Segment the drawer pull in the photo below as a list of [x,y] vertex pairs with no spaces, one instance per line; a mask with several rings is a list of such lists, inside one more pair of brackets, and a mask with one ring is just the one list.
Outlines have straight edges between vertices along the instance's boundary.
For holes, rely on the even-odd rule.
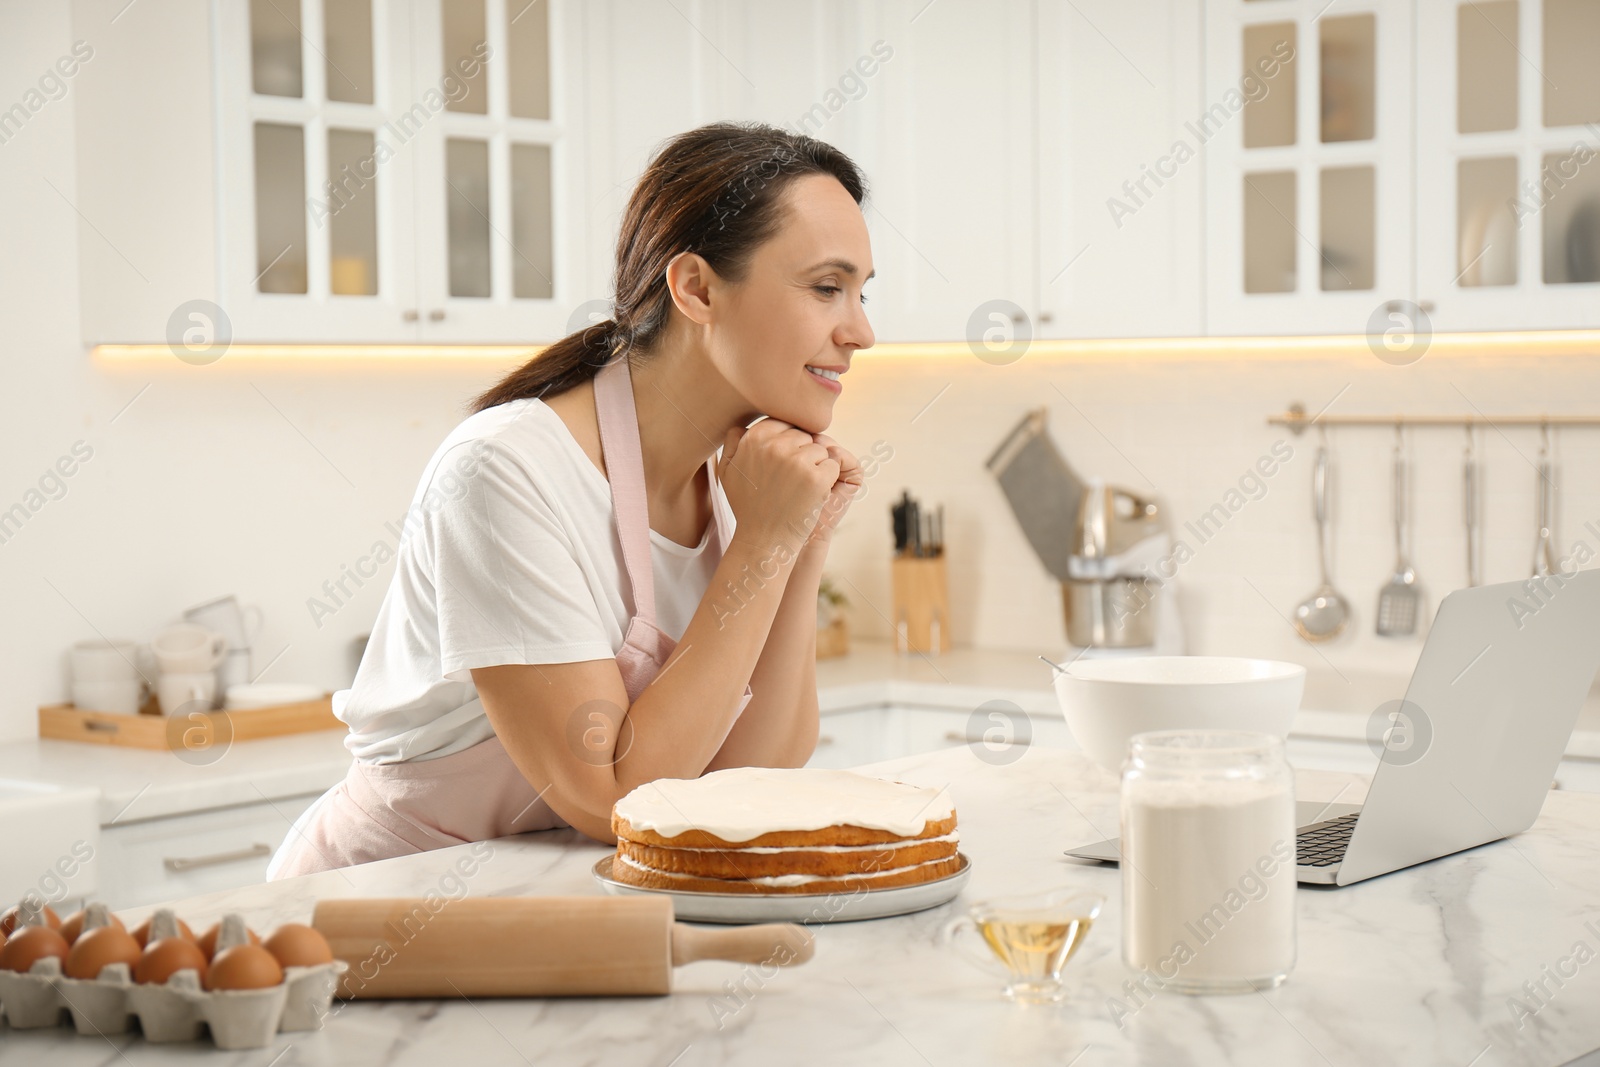
[[1023,740],[1012,740],[994,741],[981,737],[974,738],[961,731],[950,730],[945,733],[945,741],[979,745],[1002,744],[1027,744],[1030,742]]
[[817,742],[818,747],[835,743],[835,738],[829,735],[819,735]]
[[169,871],[180,872],[272,855],[273,850],[272,845],[257,843],[247,848],[197,857],[164,858],[163,863]]

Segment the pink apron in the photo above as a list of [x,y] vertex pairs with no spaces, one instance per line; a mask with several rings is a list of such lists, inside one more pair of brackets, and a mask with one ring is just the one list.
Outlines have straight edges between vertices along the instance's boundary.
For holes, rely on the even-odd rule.
[[[268,878],[284,878],[481,840],[569,825],[549,807],[516,767],[497,736],[469,748],[437,759],[381,764],[353,763],[346,776],[298,820],[273,862]],[[625,569],[633,595],[633,612],[616,659],[630,702],[637,699],[675,649],[676,641],[655,625],[655,604],[643,462],[629,368],[625,357],[606,365],[594,379],[597,416]],[[712,507],[718,553],[726,549],[728,537],[719,508]],[[747,683],[738,709],[741,714],[753,695]],[[710,480],[716,480],[715,456],[706,464]]]

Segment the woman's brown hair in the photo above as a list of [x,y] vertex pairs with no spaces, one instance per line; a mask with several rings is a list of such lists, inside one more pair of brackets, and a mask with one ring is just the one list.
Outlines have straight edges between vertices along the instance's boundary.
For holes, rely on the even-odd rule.
[[714,123],[680,134],[663,145],[638,181],[624,213],[617,242],[612,316],[555,342],[473,401],[474,413],[516,399],[558,394],[591,378],[615,355],[649,350],[666,325],[671,304],[665,274],[671,259],[685,250],[700,254],[723,278],[740,282],[755,250],[775,233],[782,220],[782,193],[798,176],[823,173],[835,177],[860,205],[866,197],[866,180],[852,161],[835,147],[804,135],[759,123]]

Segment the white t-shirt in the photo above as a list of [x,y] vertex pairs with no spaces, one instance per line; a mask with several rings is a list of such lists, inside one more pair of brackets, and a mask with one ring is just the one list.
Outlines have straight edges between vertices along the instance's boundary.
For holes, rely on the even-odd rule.
[[[358,760],[381,763],[442,757],[486,740],[494,734],[471,680],[470,669],[494,665],[559,663],[615,658],[633,610],[633,592],[626,576],[608,482],[554,411],[538,399],[524,399],[499,405],[468,417],[441,444],[423,473],[401,534],[396,570],[377,617],[352,688],[334,694],[334,713],[351,728],[345,744]],[[694,549],[649,531],[659,628],[680,640],[720,561],[712,521]],[[716,479],[712,479],[712,503],[732,531],[733,513]]]

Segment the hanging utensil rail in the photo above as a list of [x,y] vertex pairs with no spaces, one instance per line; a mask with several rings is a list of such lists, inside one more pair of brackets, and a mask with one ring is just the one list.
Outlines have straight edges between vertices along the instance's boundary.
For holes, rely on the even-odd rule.
[[1538,414],[1480,415],[1335,414],[1309,415],[1303,405],[1296,403],[1283,413],[1268,416],[1267,424],[1287,426],[1298,435],[1314,424],[1318,426],[1489,426],[1502,428],[1508,426],[1600,426],[1600,415],[1560,415]]

